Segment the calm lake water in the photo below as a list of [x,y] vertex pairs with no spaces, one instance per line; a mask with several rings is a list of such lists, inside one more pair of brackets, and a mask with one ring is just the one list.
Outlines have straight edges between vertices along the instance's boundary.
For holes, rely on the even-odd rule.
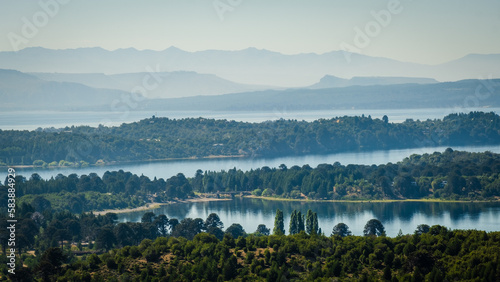
[[[354,235],[362,235],[364,226],[369,219],[376,218],[382,222],[386,230],[387,235],[392,237],[397,235],[400,229],[404,234],[413,233],[419,224],[442,225],[452,229],[473,229],[489,231],[500,231],[500,203],[438,203],[424,202],[356,203],[301,202],[287,201],[275,201],[237,197],[233,200],[193,203],[180,203],[163,206],[152,210],[156,215],[165,214],[169,218],[176,218],[180,220],[187,217],[206,219],[210,213],[217,213],[224,224],[225,229],[233,223],[238,223],[242,225],[246,232],[254,232],[259,224],[264,224],[272,230],[276,209],[283,210],[285,217],[285,227],[287,231],[291,213],[294,209],[301,210],[304,215],[310,209],[318,213],[319,225],[325,235],[330,235],[335,224],[342,222],[346,223]],[[119,214],[119,221],[124,222],[128,221],[139,222],[145,211]]]
[[[320,226],[325,234],[329,235],[334,225],[340,222],[346,223],[354,234],[361,235],[365,224],[370,218],[376,218],[382,221],[389,236],[396,236],[400,228],[405,233],[412,233],[419,224],[433,225],[438,224],[454,229],[474,229],[490,231],[500,231],[500,203],[435,203],[413,202],[379,203],[331,203],[309,202],[271,201],[257,199],[237,198],[230,201],[224,201],[193,203],[181,203],[163,206],[153,211],[157,214],[164,214],[171,218],[182,219],[186,217],[205,219],[212,212],[216,212],[227,227],[234,223],[240,223],[247,232],[254,232],[259,224],[265,224],[272,229],[276,208],[282,209],[285,214],[285,227],[287,228],[290,214],[295,208],[305,213],[309,208],[317,212]],[[95,172],[101,175],[106,171],[122,169],[137,174],[143,174],[149,177],[167,178],[180,172],[192,177],[197,169],[219,171],[235,167],[244,170],[265,166],[276,167],[283,163],[288,166],[308,164],[314,167],[321,163],[333,163],[337,160],[343,164],[379,164],[399,161],[412,154],[432,153],[436,151],[443,152],[447,147],[426,148],[344,153],[320,156],[316,155],[267,159],[239,159],[193,160],[128,164],[117,166],[78,168],[38,169],[17,169],[17,173],[28,176],[37,171],[44,179],[62,173],[66,175],[73,173],[80,175]],[[489,151],[500,153],[500,146],[486,146],[484,147],[457,147],[453,149],[478,152]],[[119,221],[140,221],[144,211],[119,214]],[[5,179],[6,169],[0,175],[1,179]]]
[[[131,163],[109,166],[94,166],[82,168],[76,168],[72,167],[64,168],[16,168],[16,173],[29,178],[31,174],[36,172],[44,179],[49,179],[60,173],[64,175],[68,175],[74,173],[78,175],[87,174],[94,172],[101,176],[107,171],[120,170],[129,171],[135,174],[149,176],[151,179],[155,177],[166,179],[179,173],[183,173],[186,177],[192,177],[198,169],[213,171],[229,170],[235,168],[245,171],[262,167],[267,166],[272,168],[284,164],[289,167],[296,165],[301,166],[305,164],[315,167],[319,164],[339,162],[344,165],[351,164],[363,164],[368,165],[377,164],[385,164],[389,162],[395,163],[413,154],[420,154],[438,152],[443,152],[448,147],[445,146],[441,147],[434,147],[372,151],[350,152],[340,153],[325,155],[316,155],[294,156],[274,158],[234,158],[185,160]],[[461,146],[451,147],[455,150],[474,152],[479,152],[490,151],[494,153],[500,153],[500,145],[493,146]],[[0,169],[0,181],[4,180],[7,174],[7,168]]]
[[[455,229],[476,229],[490,231],[500,231],[500,203],[432,203],[412,202],[390,203],[328,203],[306,202],[270,201],[256,199],[237,198],[230,201],[174,204],[155,209],[155,214],[164,214],[171,218],[199,217],[204,219],[212,212],[216,212],[227,227],[234,223],[241,223],[247,232],[254,232],[259,224],[265,224],[272,230],[276,208],[283,210],[285,215],[285,226],[287,230],[290,214],[295,208],[305,213],[309,208],[317,212],[320,226],[326,235],[330,234],[334,225],[340,222],[346,223],[355,235],[361,235],[365,224],[370,218],[377,218],[382,221],[389,236],[395,236],[400,229],[405,233],[412,233],[419,224],[439,224]],[[442,152],[448,147],[431,147],[425,148],[340,153],[327,155],[314,155],[273,158],[213,159],[133,163],[107,166],[80,168],[56,168],[50,169],[16,168],[17,173],[28,177],[35,172],[47,179],[60,173],[67,175],[74,173],[80,175],[94,172],[101,176],[107,171],[118,170],[130,171],[135,174],[166,179],[181,172],[189,177],[194,176],[197,169],[216,171],[232,169],[250,170],[265,166],[274,167],[284,164],[288,166],[309,164],[312,168],[322,163],[361,164],[384,164],[390,162],[395,163],[413,154]],[[62,113],[44,112],[10,113],[0,113],[0,129],[24,129],[31,130],[41,127],[61,127],[73,125],[118,125],[124,122],[130,122],[156,115],[174,118],[197,117],[218,118],[252,122],[257,122],[282,118],[287,119],[310,120],[348,115],[370,115],[375,119],[387,114],[391,122],[401,122],[409,118],[422,120],[440,118],[455,111],[451,109],[418,109],[416,110],[356,110],[297,112],[278,111],[265,113],[191,112],[171,112],[167,113],[133,112],[127,114],[110,112]],[[500,154],[500,146],[487,146],[475,147],[451,147],[455,150],[478,152],[489,151]],[[144,211],[119,215],[120,221],[139,221]],[[7,168],[0,168],[0,181],[4,180],[7,174]],[[499,113],[500,109],[463,109],[463,113],[473,110],[493,111]]]

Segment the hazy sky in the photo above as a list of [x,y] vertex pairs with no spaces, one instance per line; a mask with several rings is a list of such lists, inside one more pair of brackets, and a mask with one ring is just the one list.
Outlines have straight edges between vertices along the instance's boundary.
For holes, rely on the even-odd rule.
[[[213,49],[236,50],[254,47],[288,54],[305,53],[323,53],[341,49],[343,45],[355,47],[357,52],[368,55],[392,58],[397,60],[429,64],[436,64],[459,58],[470,53],[500,53],[500,0],[475,1],[467,0],[418,1],[402,0],[378,0],[340,1],[330,0],[308,1],[284,0],[186,0],[168,1],[164,0],[146,1],[116,0],[101,1],[89,0],[51,0],[29,1],[0,0],[0,51],[8,51],[33,46],[60,49],[97,46],[107,49],[129,48],[161,50],[174,46],[189,51]],[[378,22],[372,11],[384,16]],[[48,9],[43,7],[42,3],[48,3]],[[363,30],[361,36],[356,30]]]

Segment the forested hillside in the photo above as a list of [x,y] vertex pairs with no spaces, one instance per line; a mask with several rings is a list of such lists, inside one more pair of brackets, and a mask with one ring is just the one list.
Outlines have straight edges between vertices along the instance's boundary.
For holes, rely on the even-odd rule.
[[246,157],[300,155],[307,154],[323,154],[350,151],[403,148],[410,148],[442,145],[446,146],[500,144],[500,117],[494,113],[472,112],[468,114],[450,114],[442,120],[432,120],[420,121],[408,120],[402,123],[390,123],[385,116],[382,120],[369,117],[340,117],[329,119],[322,119],[311,122],[292,120],[280,120],[257,123],[253,123],[197,118],[182,119],[152,118],[116,127],[68,127],[61,129],[26,131],[0,130],[0,164],[8,165],[23,164],[43,166],[87,165],[96,163],[120,161],[141,161],[157,159],[182,158],[199,158],[211,156],[239,156]]
[[[329,281],[332,277],[350,281],[452,281],[461,280],[498,281],[500,270],[498,255],[500,251],[500,233],[471,230],[450,230],[443,226],[422,224],[416,227],[414,234],[400,234],[395,238],[385,237],[383,224],[376,219],[369,220],[364,227],[364,236],[352,236],[347,225],[339,223],[331,230],[317,233],[310,230],[309,209],[305,226],[292,235],[285,235],[281,232],[283,213],[277,210],[273,236],[265,225],[260,225],[254,233],[247,234],[239,224],[233,224],[223,231],[224,225],[216,214],[210,214],[206,220],[187,218],[180,221],[149,212],[144,214],[140,223],[116,223],[116,215],[96,216],[89,214],[77,216],[67,212],[53,213],[45,211],[42,215],[29,205],[22,205],[19,210],[19,249],[22,254],[17,261],[16,274],[10,276],[13,280],[32,281],[37,278],[46,281],[265,281]],[[7,277],[6,256],[2,255],[0,259],[1,276]],[[7,229],[2,227],[0,233],[4,254],[7,240],[3,236]],[[25,251],[35,247],[35,256]]]
[[118,249],[99,256],[93,255],[82,261],[57,270],[64,279],[75,280],[93,277],[106,280],[119,278],[130,279],[136,278],[145,281],[233,281],[331,281],[331,277],[349,281],[454,281],[461,280],[498,281],[500,270],[498,259],[500,232],[489,233],[472,230],[464,231],[460,230],[450,231],[441,226],[432,226],[428,233],[402,236],[394,238],[367,236],[330,237],[301,234],[290,236],[241,237],[236,240],[229,236],[220,241],[212,235],[199,234],[192,240],[169,238],[159,238],[154,241],[145,240],[138,247]]

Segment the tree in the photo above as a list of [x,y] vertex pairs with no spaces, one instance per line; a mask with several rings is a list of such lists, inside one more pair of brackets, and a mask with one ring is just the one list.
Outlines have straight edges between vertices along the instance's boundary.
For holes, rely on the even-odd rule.
[[189,240],[193,240],[194,236],[200,233],[205,229],[203,220],[199,218],[194,219],[188,218],[184,218],[180,223],[175,226],[172,232],[172,236],[177,237],[183,237]]
[[155,215],[154,212],[147,212],[142,216],[141,221],[143,223],[153,223],[154,219],[155,219]]
[[168,229],[169,221],[166,215],[160,214],[154,221],[154,223],[156,226],[159,236],[163,236],[164,237],[168,235]]
[[122,246],[132,245],[134,241],[134,232],[130,226],[129,223],[119,223],[114,229],[115,236],[117,239],[118,244]]
[[403,236],[403,233],[401,229],[400,228],[397,236],[397,238],[399,238]]
[[224,227],[223,223],[220,219],[218,215],[215,213],[211,213],[207,218],[205,222],[205,226],[207,229],[211,227],[223,229]]
[[268,236],[270,233],[270,229],[265,226],[267,225],[263,224],[259,224],[255,233],[260,234],[266,236]]
[[64,254],[60,248],[48,248],[43,254],[37,267],[37,271],[41,274],[45,281],[49,281],[49,277],[52,275],[56,276],[59,272],[62,265],[67,258]]
[[299,232],[298,229],[298,217],[297,210],[293,210],[291,214],[289,225],[289,234],[291,235],[296,234]]
[[297,216],[298,224],[298,233],[302,232],[300,231],[305,231],[304,215],[299,211]]
[[350,231],[348,226],[344,223],[339,223],[333,227],[332,236],[337,235],[341,237],[344,237],[352,235],[352,232]]
[[96,247],[99,249],[103,249],[107,250],[111,249],[116,242],[117,241],[111,228],[105,227],[99,231],[99,232],[96,239]]
[[224,236],[224,232],[219,228],[211,226],[207,228],[207,233],[210,234],[214,235],[217,239],[222,240]]
[[421,224],[419,225],[418,225],[415,231],[416,236],[417,235],[421,235],[425,233],[428,233],[430,230],[430,226],[426,224]]
[[297,234],[304,230],[304,220],[303,216],[300,211],[294,210],[291,215],[289,227],[289,231],[290,235]]
[[365,236],[385,236],[385,229],[381,222],[379,220],[375,219],[370,219],[366,224],[363,232]]
[[175,227],[179,224],[179,223],[178,219],[174,218],[170,219],[169,218],[169,223],[170,231],[173,232]]
[[277,209],[275,219],[273,233],[275,235],[283,235],[285,234],[284,225],[283,213],[281,210]]
[[385,114],[382,118],[383,122],[387,124],[389,121],[387,114],[386,116]]
[[317,213],[313,212],[309,209],[307,212],[306,217],[306,222],[305,224],[306,232],[311,235],[314,235],[318,233],[319,226],[318,225]]
[[233,223],[230,227],[228,227],[225,233],[230,234],[233,238],[237,238],[241,236],[245,236],[246,234],[246,233],[241,225],[237,223]]
[[195,176],[192,180],[192,188],[197,191],[199,192],[203,192],[203,171],[199,169],[198,169],[195,174]]

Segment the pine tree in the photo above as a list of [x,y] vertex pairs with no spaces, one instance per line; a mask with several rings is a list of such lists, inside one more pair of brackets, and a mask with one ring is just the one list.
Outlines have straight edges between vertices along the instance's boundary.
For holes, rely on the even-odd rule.
[[298,217],[297,210],[293,210],[291,214],[289,226],[289,233],[290,235],[297,234],[298,232],[298,224],[299,222]]
[[306,216],[306,232],[311,235],[317,234],[319,229],[317,217],[317,213],[313,212],[311,211],[313,210],[308,210]]
[[379,220],[375,219],[371,219],[366,224],[363,232],[365,236],[385,236],[385,229],[383,225]]
[[304,221],[304,217],[300,211],[299,211],[297,215],[298,225],[298,233],[302,232],[300,231],[305,231]]
[[400,229],[398,233],[397,238],[399,238],[403,236],[402,230]]
[[318,234],[319,228],[318,220],[317,215],[317,214],[315,211],[313,214],[312,232],[311,234]]
[[332,236],[335,235],[337,235],[341,237],[344,237],[352,235],[352,232],[350,231],[348,226],[344,223],[340,223],[335,226],[334,227],[332,231]]
[[285,234],[284,225],[283,213],[281,210],[277,209],[275,219],[274,225],[273,234],[278,235],[283,235]]

